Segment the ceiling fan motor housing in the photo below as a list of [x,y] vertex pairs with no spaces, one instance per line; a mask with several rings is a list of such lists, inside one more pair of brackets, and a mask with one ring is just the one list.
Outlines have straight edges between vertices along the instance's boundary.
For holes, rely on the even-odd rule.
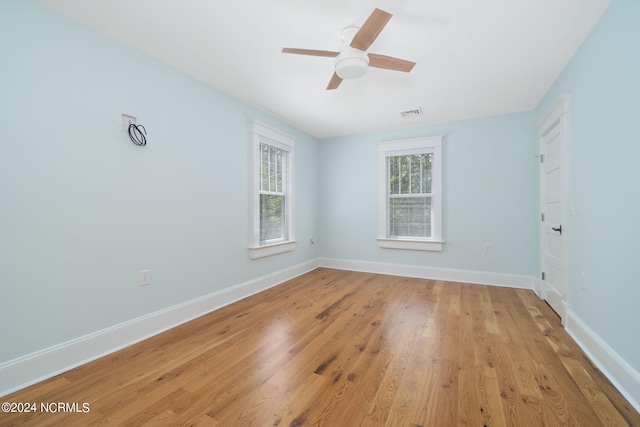
[[339,54],[335,60],[335,71],[338,76],[343,79],[352,79],[360,77],[366,73],[369,63],[369,58],[367,54],[361,50],[353,48],[347,45],[344,45]]

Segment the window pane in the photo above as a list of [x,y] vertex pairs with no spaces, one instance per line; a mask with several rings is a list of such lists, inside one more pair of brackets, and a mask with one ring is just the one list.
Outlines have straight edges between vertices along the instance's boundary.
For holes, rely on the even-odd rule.
[[268,191],[269,187],[269,180],[268,182],[269,174],[269,157],[268,159],[269,151],[269,147],[261,143],[260,149],[261,161],[261,180],[260,191]]
[[389,190],[390,194],[399,194],[399,167],[400,157],[388,157],[388,166],[389,176],[388,174]]
[[410,167],[410,194],[421,194],[421,163],[422,155],[410,155],[412,156],[407,156],[409,161]]
[[286,151],[263,144],[261,144],[260,149],[261,160],[260,165],[260,192],[284,193],[285,189],[286,171],[287,152]]
[[410,161],[409,156],[399,156],[400,164],[400,194],[410,194],[410,178],[409,180],[410,172]]
[[283,162],[285,158],[286,154],[281,150],[277,150],[276,157],[277,155],[277,161],[276,166],[277,164],[276,179],[276,192],[283,192]]
[[394,156],[388,158],[388,172],[389,194],[393,195],[404,194],[428,194],[432,192],[431,188],[432,153],[425,154]]
[[260,194],[260,239],[261,243],[268,241],[285,239],[285,208],[284,210],[285,196],[272,195]]
[[269,147],[269,169],[270,167],[269,174],[269,191],[275,192],[276,190],[276,151],[273,147]]
[[421,170],[422,176],[422,192],[427,194],[432,192],[432,163],[433,153],[428,153],[430,154],[425,154],[421,155],[421,162],[422,166]]
[[431,238],[431,197],[395,197],[389,199],[389,233],[390,237],[416,237]]

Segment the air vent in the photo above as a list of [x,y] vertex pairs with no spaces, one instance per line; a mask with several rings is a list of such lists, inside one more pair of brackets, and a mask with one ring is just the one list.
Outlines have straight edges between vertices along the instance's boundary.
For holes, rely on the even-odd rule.
[[399,114],[401,114],[403,118],[408,118],[421,116],[423,113],[421,108],[416,108],[418,109],[415,109],[403,111]]

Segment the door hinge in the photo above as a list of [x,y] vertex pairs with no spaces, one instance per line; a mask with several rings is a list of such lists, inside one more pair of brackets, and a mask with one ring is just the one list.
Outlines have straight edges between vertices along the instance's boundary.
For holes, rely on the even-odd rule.
[[541,154],[540,157],[540,163],[544,163],[544,154]]
[[546,280],[546,274],[545,272],[541,272],[541,280],[544,280],[542,281]]
[[544,222],[545,220],[545,214],[543,213],[541,213],[541,221]]

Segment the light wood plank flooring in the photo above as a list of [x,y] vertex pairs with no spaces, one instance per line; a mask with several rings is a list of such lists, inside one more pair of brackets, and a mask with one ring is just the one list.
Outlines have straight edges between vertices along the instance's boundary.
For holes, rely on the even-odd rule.
[[147,340],[1,399],[8,402],[63,402],[90,405],[87,413],[48,413],[12,414],[0,413],[0,425],[74,426],[98,425],[287,426],[611,426],[640,426],[640,416],[591,363],[566,333],[553,312],[530,291],[476,285],[342,271],[321,268],[276,287],[233,304]]

